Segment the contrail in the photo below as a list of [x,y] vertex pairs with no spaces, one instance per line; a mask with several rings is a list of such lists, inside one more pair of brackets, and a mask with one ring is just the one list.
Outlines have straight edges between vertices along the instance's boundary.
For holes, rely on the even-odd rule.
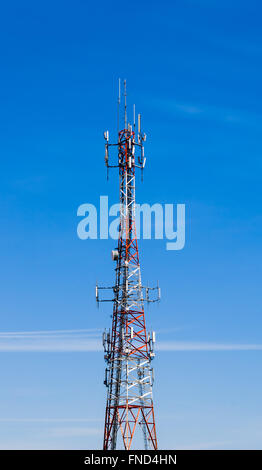
[[[76,329],[74,330],[50,330],[6,332],[0,332],[0,352],[97,352],[102,350],[102,346],[100,337],[102,330],[98,329]],[[190,341],[160,341],[156,343],[156,350],[163,352],[167,351],[171,352],[202,351],[257,351],[262,350],[262,344],[228,343]]]

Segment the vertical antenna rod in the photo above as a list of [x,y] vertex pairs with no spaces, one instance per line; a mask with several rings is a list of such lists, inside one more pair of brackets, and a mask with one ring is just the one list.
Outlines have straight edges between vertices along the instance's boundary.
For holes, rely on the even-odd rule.
[[125,129],[127,129],[127,100],[126,85],[126,80],[124,80],[124,90],[125,106]]
[[121,80],[119,77],[119,83],[118,98],[117,115],[117,132],[119,132],[119,118],[120,108],[121,92]]

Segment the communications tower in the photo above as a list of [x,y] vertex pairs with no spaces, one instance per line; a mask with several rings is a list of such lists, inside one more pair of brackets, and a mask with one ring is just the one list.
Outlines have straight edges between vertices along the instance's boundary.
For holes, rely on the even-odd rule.
[[[118,247],[112,251],[112,259],[116,263],[115,272],[115,285],[111,287],[102,287],[96,286],[96,298],[97,302],[113,301],[112,329],[103,333],[103,343],[106,363],[105,378],[104,382],[107,388],[107,398],[105,419],[103,450],[111,450],[122,448],[129,450],[139,434],[145,449],[157,450],[157,441],[152,391],[154,376],[151,362],[154,357],[155,332],[147,333],[144,310],[144,301],[153,302],[160,300],[160,287],[143,287],[141,283],[141,277],[135,220],[135,170],[139,168],[142,172],[145,166],[144,145],[147,136],[141,132],[141,115],[138,115],[137,130],[135,120],[135,106],[133,125],[127,123],[126,81],[124,81],[124,128],[118,131],[118,142],[114,144],[109,143],[109,131],[104,132],[105,144],[105,163],[107,168],[119,168],[120,204],[119,208],[120,216]],[[112,289],[113,295],[110,299],[100,298],[101,289]],[[120,79],[119,81],[118,116],[118,128],[119,126],[120,96]],[[113,149],[117,150],[112,161],[108,151]]]

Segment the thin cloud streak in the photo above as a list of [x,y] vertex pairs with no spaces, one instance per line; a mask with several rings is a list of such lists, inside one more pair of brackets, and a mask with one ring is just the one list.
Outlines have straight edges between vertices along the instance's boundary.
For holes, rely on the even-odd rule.
[[0,422],[7,423],[45,423],[49,424],[56,423],[73,423],[77,422],[82,423],[92,422],[96,423],[101,421],[102,422],[104,421],[97,418],[0,418]]
[[97,436],[101,436],[103,431],[102,427],[100,428],[95,428],[73,427],[58,427],[60,428],[55,428],[51,429],[49,433],[52,437],[56,438],[75,437],[80,437]]
[[78,329],[76,330],[47,330],[16,332],[0,332],[0,352],[84,352],[99,351],[102,349],[101,344],[101,329]]
[[102,348],[97,340],[85,339],[87,340],[82,339],[80,340],[56,338],[52,340],[48,340],[46,339],[42,340],[39,339],[35,341],[26,340],[18,341],[16,340],[11,342],[5,341],[0,340],[0,352],[93,352],[102,351]]
[[206,450],[224,449],[224,448],[229,446],[232,445],[232,441],[216,441],[212,442],[207,442],[194,444],[182,446],[178,445],[176,445],[176,448],[179,450]]
[[239,109],[229,108],[199,104],[185,103],[178,102],[174,100],[154,99],[151,103],[161,111],[167,112],[176,115],[178,114],[189,118],[198,119],[207,119],[210,121],[222,122],[226,124],[233,124],[261,128],[262,122],[262,115],[254,112]]
[[48,335],[73,334],[83,334],[87,333],[92,334],[92,333],[97,334],[97,335],[101,333],[101,329],[96,328],[98,329],[73,329],[63,330],[65,329],[59,330],[46,330],[26,331],[20,331],[13,332],[15,331],[7,332],[0,332],[0,337],[11,336],[15,335],[16,336],[20,336],[28,335],[32,336],[39,335]]
[[[102,351],[101,330],[55,330],[49,331],[15,332],[0,332],[0,352],[97,352]],[[221,343],[213,342],[181,341],[160,341],[156,343],[156,350],[161,351],[226,351],[255,351],[262,350],[262,344]]]
[[172,342],[164,341],[160,342],[156,345],[156,349],[162,351],[223,351],[243,351],[262,350],[262,344],[238,344],[222,343],[200,342],[196,342],[176,341]]

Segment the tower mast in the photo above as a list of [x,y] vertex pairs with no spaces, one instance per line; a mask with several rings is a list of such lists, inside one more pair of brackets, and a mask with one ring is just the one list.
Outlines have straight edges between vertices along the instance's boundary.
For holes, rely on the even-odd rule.
[[[124,81],[124,129],[118,131],[118,144],[110,144],[108,131],[104,132],[105,141],[105,160],[107,168],[118,168],[119,172],[120,202],[120,220],[118,244],[117,249],[112,251],[112,257],[116,264],[115,270],[116,274],[115,284],[112,288],[114,295],[114,299],[99,299],[99,289],[108,289],[103,287],[96,287],[96,297],[98,302],[113,300],[113,307],[112,326],[109,332],[105,331],[103,335],[103,342],[107,364],[104,382],[108,389],[106,406],[103,450],[116,450],[118,439],[122,443],[122,447],[128,451],[131,447],[134,437],[141,428],[144,449],[157,449],[157,442],[152,391],[154,377],[151,362],[155,355],[153,349],[155,341],[155,332],[148,333],[146,329],[144,306],[144,292],[146,302],[154,302],[160,300],[160,287],[144,288],[141,283],[141,276],[135,220],[135,168],[143,170],[145,163],[143,144],[147,136],[141,133],[141,116],[138,115],[138,129],[137,136],[131,125],[127,123],[126,81]],[[109,163],[109,147],[117,147],[117,160],[114,165]],[[157,298],[149,299],[149,292],[157,290]]]

